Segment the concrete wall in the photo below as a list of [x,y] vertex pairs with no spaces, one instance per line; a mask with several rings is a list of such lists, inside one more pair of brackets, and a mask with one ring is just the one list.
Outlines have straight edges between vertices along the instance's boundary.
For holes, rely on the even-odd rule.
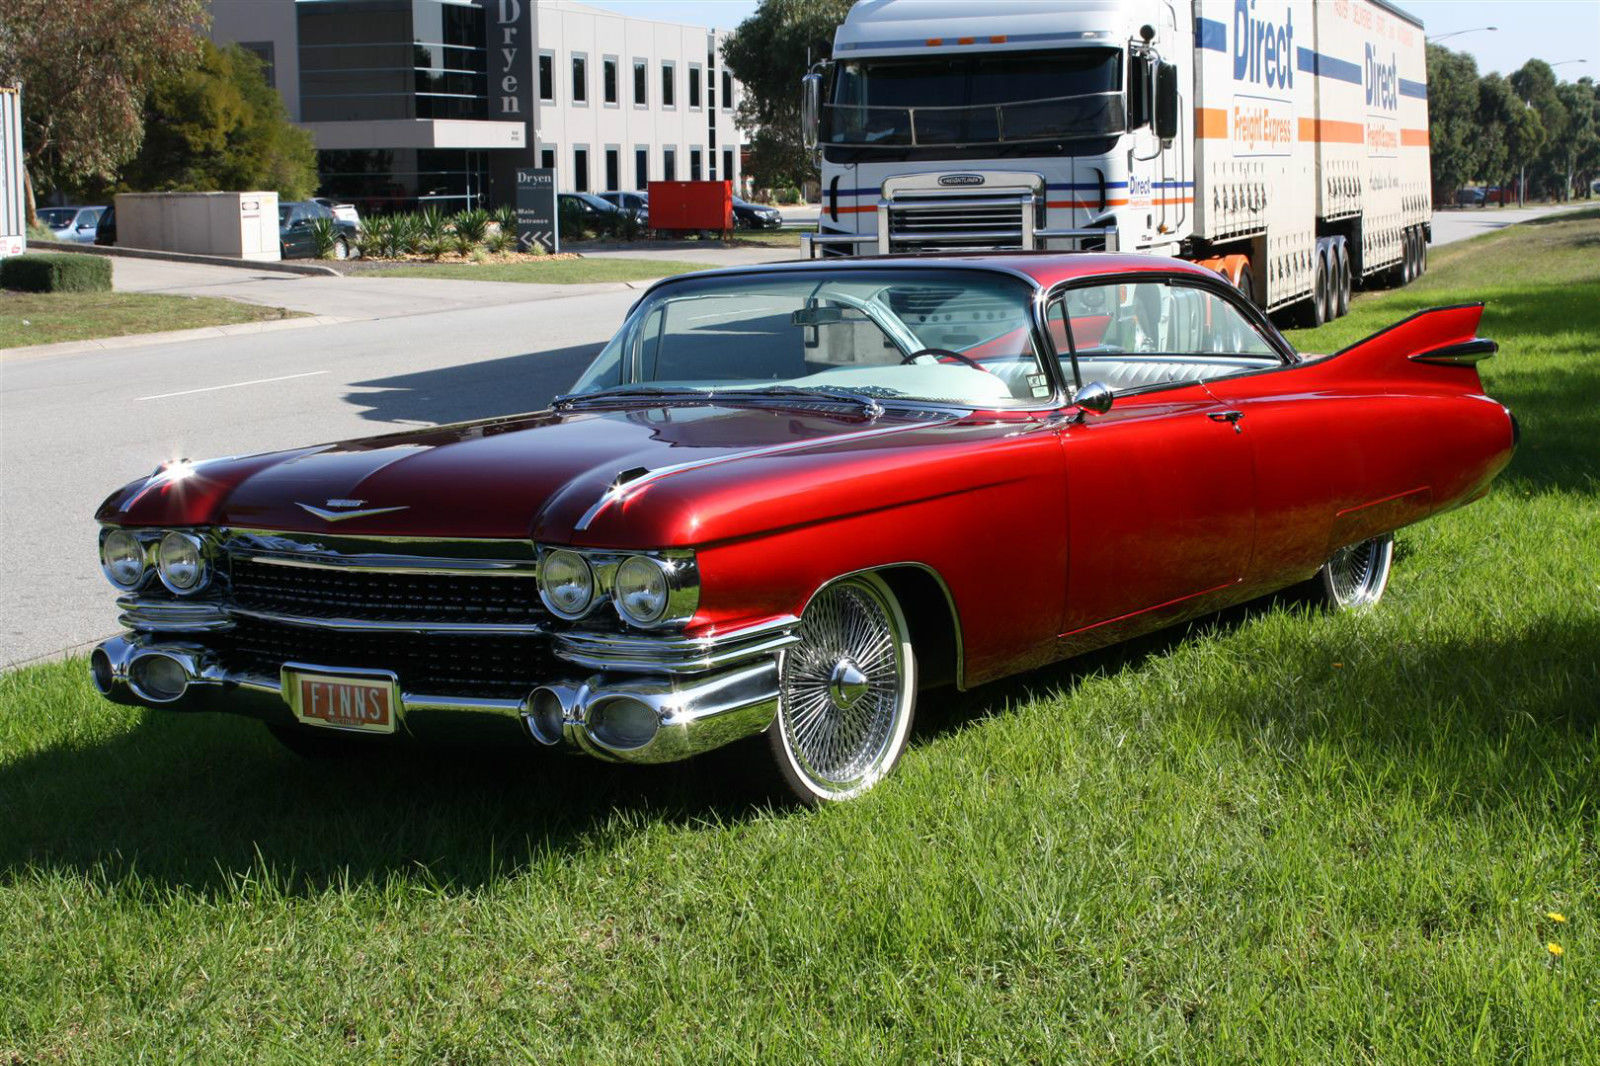
[[116,194],[118,246],[223,256],[256,261],[276,261],[280,259],[277,192],[233,192]]

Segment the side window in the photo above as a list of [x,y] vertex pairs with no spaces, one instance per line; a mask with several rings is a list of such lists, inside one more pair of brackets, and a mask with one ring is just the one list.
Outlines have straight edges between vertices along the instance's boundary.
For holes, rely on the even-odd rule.
[[1235,305],[1206,288],[1171,280],[1095,284],[1071,288],[1052,302],[1047,320],[1066,377],[1073,380],[1073,363],[1068,352],[1075,352],[1079,386],[1098,381],[1118,393],[1187,384],[1280,365],[1283,361],[1275,348]]

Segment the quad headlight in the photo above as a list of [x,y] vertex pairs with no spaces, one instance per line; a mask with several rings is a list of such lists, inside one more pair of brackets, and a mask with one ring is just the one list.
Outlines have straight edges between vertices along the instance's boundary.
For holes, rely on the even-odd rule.
[[619,614],[627,621],[643,626],[651,625],[661,620],[667,610],[671,593],[671,587],[667,565],[662,560],[649,556],[633,555],[626,558],[617,568],[613,583],[612,596]]
[[120,589],[131,590],[141,585],[147,577],[147,558],[144,546],[133,533],[118,528],[108,532],[101,540],[101,560],[103,572],[113,585]]
[[688,621],[694,615],[699,603],[699,575],[694,553],[686,550],[640,553],[603,550],[540,547],[539,594],[544,605],[557,617],[571,622],[587,616],[608,599],[621,621],[642,628],[659,628]]
[[541,564],[540,595],[546,607],[559,617],[573,620],[587,612],[594,599],[596,583],[593,571],[585,557],[576,552],[568,550],[556,550],[545,555]]
[[161,581],[169,590],[178,595],[192,594],[204,587],[209,577],[209,570],[204,540],[193,533],[171,531],[162,536],[157,549],[157,572]]

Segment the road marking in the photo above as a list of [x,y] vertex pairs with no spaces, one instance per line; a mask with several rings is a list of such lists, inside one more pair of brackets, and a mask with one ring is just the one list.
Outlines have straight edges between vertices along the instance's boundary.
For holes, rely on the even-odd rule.
[[265,383],[276,382],[319,375],[329,373],[324,370],[248,381],[146,396],[136,398],[135,402],[180,396]]

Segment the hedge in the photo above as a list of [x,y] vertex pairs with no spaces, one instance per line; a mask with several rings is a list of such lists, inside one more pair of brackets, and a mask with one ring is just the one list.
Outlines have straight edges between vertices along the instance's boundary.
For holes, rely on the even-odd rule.
[[109,258],[91,254],[53,253],[30,253],[0,259],[0,288],[17,291],[40,292],[83,292],[110,291],[112,287],[112,265]]

